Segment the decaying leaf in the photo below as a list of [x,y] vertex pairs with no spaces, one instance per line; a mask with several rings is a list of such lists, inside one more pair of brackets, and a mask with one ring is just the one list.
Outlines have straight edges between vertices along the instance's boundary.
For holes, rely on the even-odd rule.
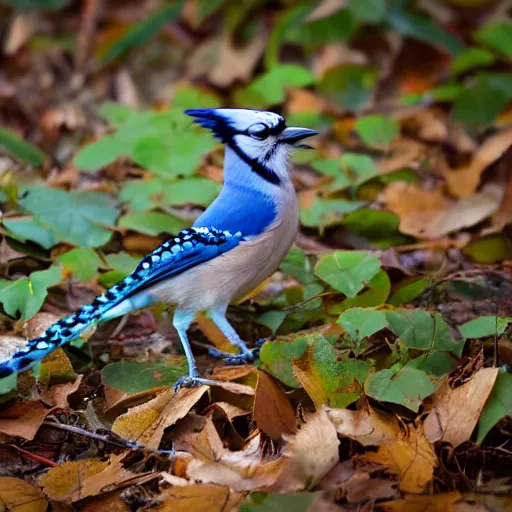
[[22,479],[10,477],[0,477],[0,509],[12,512],[45,512],[48,507],[48,503],[44,496],[43,492],[37,487],[30,484]]
[[28,440],[32,440],[36,434],[45,418],[55,409],[53,408],[47,408],[38,400],[27,400],[15,404],[0,413],[0,433],[8,435],[21,437]]
[[433,407],[425,421],[424,426],[425,435],[430,442],[442,441],[450,443],[454,448],[469,439],[479,419],[486,402],[491,393],[499,372],[499,368],[483,368],[473,375],[469,380],[459,387],[452,389],[446,380],[433,396]]
[[284,436],[287,444],[284,450],[284,455],[287,459],[287,467],[282,479],[277,485],[279,490],[293,491],[313,488],[337,463],[339,459],[338,449],[339,443],[336,431],[325,410],[322,406],[317,412],[306,415],[306,421],[295,435]]
[[112,427],[112,431],[124,438],[129,439],[153,449],[157,449],[165,429],[184,417],[209,389],[206,385],[191,389],[181,389],[177,392],[169,389],[150,401],[131,409],[125,414],[118,417]]
[[459,512],[456,505],[462,500],[462,495],[458,492],[452,492],[435,495],[425,495],[421,496],[409,495],[402,500],[381,503],[379,506],[386,512]]
[[253,411],[254,419],[259,428],[273,439],[280,439],[287,434],[293,434],[296,430],[296,416],[288,398],[273,378],[264,372],[258,371],[258,381],[255,394]]
[[108,461],[93,459],[67,462],[53,468],[39,478],[39,482],[42,486],[45,494],[53,501],[62,502],[70,504],[90,496],[95,496],[112,491],[116,489],[143,482],[148,479],[154,478],[155,474],[150,472],[133,473],[124,468],[123,463],[126,454],[112,455]]
[[411,425],[396,432],[392,441],[380,446],[377,452],[367,452],[361,456],[361,460],[370,463],[383,464],[390,473],[397,475],[400,491],[416,494],[424,492],[426,488],[432,481],[434,469],[437,463],[437,458],[433,448],[425,436],[422,425],[415,426]]

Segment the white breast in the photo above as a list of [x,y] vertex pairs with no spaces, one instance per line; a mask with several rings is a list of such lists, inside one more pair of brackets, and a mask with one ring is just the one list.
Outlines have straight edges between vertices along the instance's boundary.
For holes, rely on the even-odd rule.
[[216,304],[241,298],[253,290],[276,270],[292,244],[298,231],[299,213],[295,192],[291,186],[283,189],[277,219],[265,233],[243,242],[232,250],[210,261],[193,268],[168,281],[159,284],[147,291],[154,302],[175,304],[181,309],[197,311],[207,309]]

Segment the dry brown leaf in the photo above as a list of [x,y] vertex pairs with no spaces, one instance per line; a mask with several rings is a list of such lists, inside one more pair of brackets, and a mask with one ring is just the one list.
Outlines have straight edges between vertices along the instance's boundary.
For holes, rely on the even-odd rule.
[[286,469],[283,471],[281,480],[276,485],[276,490],[290,492],[313,488],[339,461],[338,447],[339,443],[336,431],[323,407],[315,412],[306,415],[306,421],[295,435],[287,435],[283,436],[287,443],[284,450],[284,455],[287,459]]
[[116,489],[143,482],[156,476],[155,473],[132,473],[123,467],[122,462],[126,454],[112,455],[109,461],[93,460],[70,461],[53,468],[39,478],[39,482],[43,487],[44,493],[53,501],[62,502],[70,504],[88,497],[110,492]]
[[503,155],[512,144],[512,127],[501,131],[491,137],[487,138],[480,148],[476,152],[468,165],[454,169],[443,168],[443,173],[451,194],[459,198],[469,198],[476,190],[480,182],[480,178],[484,170]]
[[40,489],[21,479],[10,477],[0,477],[0,510],[14,512],[45,512],[48,507],[48,503]]
[[265,30],[260,30],[244,48],[235,48],[230,35],[226,33],[221,38],[215,37],[204,41],[201,45],[197,46],[187,63],[187,72],[191,80],[205,74],[210,82],[217,87],[227,87],[237,80],[248,82],[266,46],[267,36]]
[[28,440],[32,440],[36,434],[47,415],[51,414],[55,408],[47,408],[38,400],[27,400],[23,402],[17,403],[0,413],[0,432],[7,435],[21,437]]
[[494,386],[499,370],[498,368],[484,368],[476,372],[466,383],[452,390],[446,379],[441,386],[432,397],[433,407],[424,423],[425,436],[432,443],[439,441],[447,442],[456,447],[469,439],[478,421],[483,408]]
[[5,38],[3,51],[7,55],[13,55],[29,40],[34,33],[36,33],[41,23],[40,14],[36,11],[31,11],[29,12],[23,12],[19,14],[10,22],[8,32]]
[[240,366],[220,366],[213,369],[212,375],[212,379],[218,381],[232,381],[236,380],[243,379],[253,373],[256,373],[254,366],[248,365],[242,365]]
[[28,339],[30,339],[41,336],[47,328],[54,324],[60,317],[53,314],[44,312],[40,312],[35,315],[24,323],[22,327],[22,331],[23,335]]
[[403,137],[397,137],[391,146],[389,155],[377,160],[377,165],[382,175],[384,174],[390,173],[404,168],[410,166],[414,168],[427,153],[427,146],[410,139]]
[[339,435],[345,436],[355,440],[365,446],[378,446],[392,441],[400,431],[400,427],[396,417],[387,414],[377,410],[371,409],[370,412],[364,411],[354,411],[346,409],[339,409],[327,408],[327,414],[334,425]]
[[396,487],[396,482],[380,479],[372,478],[368,473],[358,472],[342,484],[344,495],[349,503],[355,504],[362,503],[369,501],[373,501],[389,498],[399,498],[399,493]]
[[69,407],[68,398],[71,394],[78,390],[83,378],[83,375],[79,375],[75,381],[70,383],[54,385],[47,389],[40,390],[40,397],[42,401],[49,405],[62,409],[66,409]]
[[126,439],[132,440],[153,449],[157,449],[159,445],[165,429],[184,417],[209,389],[206,385],[190,389],[183,388],[176,392],[170,389],[148,402],[130,409],[127,413],[118,417],[112,427],[112,431]]
[[452,492],[435,495],[424,495],[420,496],[408,495],[402,500],[397,500],[389,502],[380,503],[379,508],[386,512],[456,512],[456,504],[462,499],[462,495],[458,492]]
[[475,225],[493,214],[500,206],[502,191],[494,186],[489,186],[469,198],[453,201],[445,197],[440,188],[429,190],[420,189],[416,185],[397,181],[389,184],[380,196],[388,209],[397,214],[400,218],[399,230],[403,233],[417,237],[429,239],[438,238],[461,229]]
[[[80,507],[80,512],[99,512],[103,511],[114,512],[131,512],[130,509],[120,496],[118,492],[114,494],[110,493],[87,501],[85,505]],[[57,508],[54,512],[61,512]]]
[[0,336],[0,360],[6,360],[20,348],[27,346],[27,341],[24,337],[18,336],[4,335],[6,336]]
[[159,503],[155,508],[151,507],[151,511],[166,512],[201,512],[205,511],[212,512],[233,512],[238,509],[244,498],[243,494],[230,491],[227,487],[205,484],[194,484],[186,486],[174,486],[164,491],[158,498]]
[[385,465],[389,472],[398,476],[400,490],[409,493],[420,493],[424,492],[428,484],[432,481],[434,469],[437,463],[437,458],[433,448],[426,438],[421,426],[416,427],[412,425],[397,433],[393,441],[380,446],[377,452],[367,452],[359,458],[366,462]]
[[274,440],[278,440],[282,438],[284,434],[293,434],[296,430],[296,424],[297,422],[295,412],[289,400],[281,388],[273,378],[264,372],[258,370],[258,382],[256,388],[253,411],[254,419],[258,427],[266,434]]

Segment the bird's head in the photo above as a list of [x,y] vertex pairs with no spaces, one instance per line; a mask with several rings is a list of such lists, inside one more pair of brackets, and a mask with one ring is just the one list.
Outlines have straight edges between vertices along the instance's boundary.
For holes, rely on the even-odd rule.
[[289,149],[293,147],[309,147],[299,144],[303,139],[316,135],[317,131],[306,128],[287,127],[283,117],[273,112],[243,109],[218,108],[220,109],[203,109],[187,110],[185,113],[195,118],[196,123],[212,131],[216,137],[229,147],[258,174],[271,183],[279,184],[281,180],[287,176],[287,165]]

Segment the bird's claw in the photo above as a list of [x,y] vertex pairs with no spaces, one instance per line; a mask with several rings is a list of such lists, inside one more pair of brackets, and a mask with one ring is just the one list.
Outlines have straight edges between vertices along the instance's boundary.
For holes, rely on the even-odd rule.
[[189,376],[191,375],[187,375],[181,377],[177,379],[173,386],[175,392],[182,388],[191,388],[200,386],[204,384],[204,380],[199,377]]
[[217,359],[222,359],[226,364],[239,365],[247,364],[253,362],[256,358],[260,350],[255,349],[252,351],[247,350],[247,352],[236,354],[221,351],[211,346],[208,350],[209,355]]

